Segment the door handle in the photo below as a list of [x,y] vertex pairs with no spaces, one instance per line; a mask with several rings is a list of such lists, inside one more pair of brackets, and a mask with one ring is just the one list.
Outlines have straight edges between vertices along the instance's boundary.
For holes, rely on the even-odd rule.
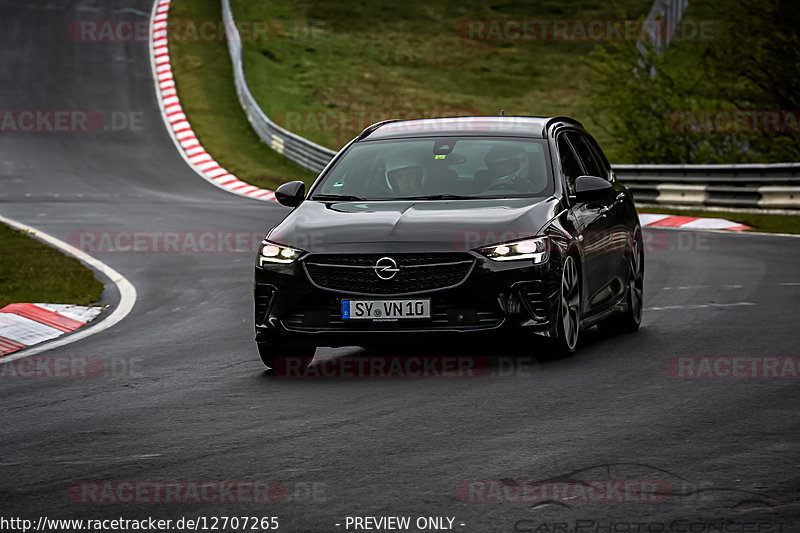
[[601,208],[599,212],[600,216],[605,217],[609,211],[610,211],[616,206],[622,202],[625,198],[624,193],[619,193],[615,198],[614,202],[609,205],[610,206],[605,206]]

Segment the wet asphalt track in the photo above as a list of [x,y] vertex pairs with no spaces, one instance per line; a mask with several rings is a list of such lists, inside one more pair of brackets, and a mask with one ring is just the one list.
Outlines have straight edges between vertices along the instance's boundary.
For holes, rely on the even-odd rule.
[[[339,531],[346,515],[452,516],[462,531],[524,531],[565,522],[593,529],[598,524],[662,523],[669,520],[763,522],[790,532],[800,513],[800,432],[798,379],[675,379],[666,371],[669,359],[678,356],[799,356],[797,337],[800,241],[787,238],[648,230],[651,249],[646,262],[646,309],[642,331],[629,337],[603,338],[590,331],[578,356],[547,363],[523,356],[514,361],[502,346],[452,349],[449,353],[491,357],[486,376],[473,379],[429,379],[287,380],[265,374],[252,341],[252,254],[102,253],[97,256],[131,280],[139,294],[132,314],[114,328],[47,354],[99,357],[114,374],[90,379],[0,379],[0,513],[3,517],[126,518],[230,515],[279,516],[282,531]],[[157,110],[146,42],[79,44],[67,38],[68,23],[83,18],[138,18],[104,2],[12,1],[0,3],[0,108],[20,110],[88,110],[141,113],[141,131],[0,135],[0,213],[67,240],[78,231],[263,231],[286,213],[282,207],[232,196],[207,184],[187,167],[172,145]],[[73,482],[104,480],[275,480],[286,485],[289,499],[274,505],[149,504],[99,505],[72,501],[68,491]],[[463,502],[455,492],[462,480],[657,479],[681,491],[658,503],[568,501],[557,504]],[[363,354],[355,349],[319,350],[319,359]],[[142,0],[124,5],[149,13],[151,3]],[[117,297],[111,285],[103,298],[113,305]],[[316,496],[307,495],[308,483],[317,483]]]

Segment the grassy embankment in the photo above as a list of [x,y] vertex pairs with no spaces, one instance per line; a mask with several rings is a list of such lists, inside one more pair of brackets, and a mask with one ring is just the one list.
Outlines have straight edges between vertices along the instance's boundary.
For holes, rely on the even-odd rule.
[[[527,18],[549,20],[634,18],[646,15],[652,0],[619,0],[614,7],[586,0],[537,2],[535,7],[511,3],[495,8],[484,2],[410,0],[402,3],[366,2],[354,9],[352,3],[339,0],[291,3],[283,0],[233,1],[235,17],[244,30],[245,67],[252,92],[262,108],[277,123],[330,148],[338,149],[371,122],[385,118],[498,113],[502,107],[508,115],[567,115],[585,119],[588,114],[583,96],[589,88],[589,70],[582,59],[597,43],[553,41],[468,40],[470,23],[482,29],[474,35],[490,35],[490,21]],[[204,146],[229,170],[245,181],[270,188],[290,179],[312,180],[314,175],[290,163],[259,142],[240,107],[233,87],[230,61],[225,42],[187,39],[182,32],[169,42],[179,96],[188,117]],[[220,0],[174,0],[170,12],[171,20],[220,20]],[[268,39],[252,40],[252,21],[269,21]],[[613,142],[588,120],[584,125],[599,136],[600,142],[613,152]]]
[[[590,71],[582,58],[598,44],[594,42],[486,40],[468,39],[470,24],[488,36],[491,21],[519,19],[555,20],[637,18],[645,15],[652,5],[651,0],[627,0],[606,4],[585,1],[537,3],[536,7],[519,4],[490,5],[484,2],[428,2],[413,0],[399,4],[368,2],[353,11],[351,3],[340,0],[290,3],[282,0],[249,1],[233,0],[234,14],[246,33],[252,26],[249,21],[270,21],[267,40],[248,39],[244,32],[245,66],[252,92],[267,115],[286,128],[336,150],[367,125],[382,118],[470,114],[497,114],[502,107],[507,114],[566,115],[578,118],[593,132],[613,162],[617,146],[602,128],[585,118],[589,115],[585,95],[590,89]],[[190,121],[206,148],[228,169],[249,183],[271,188],[290,179],[314,180],[313,174],[296,166],[258,141],[237,101],[231,77],[231,67],[225,41],[194,42],[172,39],[171,50],[179,94]],[[725,212],[673,211],[684,215],[723,217],[768,232],[800,233],[800,217]],[[174,0],[170,14],[174,19],[215,20],[221,18],[219,0]],[[643,212],[669,212],[663,209],[647,209]]]
[[103,286],[94,276],[93,272],[78,261],[23,233],[0,223],[0,307],[13,303],[67,303],[81,305],[88,305],[99,301]]

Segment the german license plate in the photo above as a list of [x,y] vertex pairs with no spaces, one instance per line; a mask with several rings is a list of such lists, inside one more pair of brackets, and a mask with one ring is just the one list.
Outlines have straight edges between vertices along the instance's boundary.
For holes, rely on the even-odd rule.
[[404,299],[402,300],[342,300],[342,319],[396,320],[403,319],[430,319],[430,299]]

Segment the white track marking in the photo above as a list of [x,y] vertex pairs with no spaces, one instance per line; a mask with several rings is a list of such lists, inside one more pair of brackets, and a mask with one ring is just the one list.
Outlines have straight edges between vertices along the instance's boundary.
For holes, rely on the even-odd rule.
[[703,229],[697,228],[689,229],[680,227],[658,226],[644,226],[643,229],[652,230],[679,231],[690,231],[711,233],[728,235],[741,236],[777,237],[781,237],[800,238],[800,234],[773,233],[752,231],[735,231],[715,229]]
[[[37,344],[44,341],[56,338],[66,333],[60,330],[16,314],[4,312],[0,314],[0,336],[21,344],[28,346]],[[1,362],[5,358],[0,358]]]
[[641,224],[643,227],[653,223],[669,217],[671,215],[657,214],[639,214],[638,216]]
[[98,333],[115,325],[127,316],[134,306],[137,296],[135,288],[124,276],[106,264],[75,247],[48,234],[19,222],[0,215],[0,221],[16,229],[27,232],[31,236],[40,240],[54,247],[75,258],[105,275],[115,284],[120,295],[120,301],[116,308],[109,315],[97,322],[83,327],[75,332],[47,343],[23,349],[13,354],[0,358],[0,363],[10,362],[41,353],[57,347],[63,346]]
[[742,224],[720,218],[698,218],[698,219],[685,223],[680,227],[687,228],[718,229],[724,229],[733,227],[742,226]]
[[[677,215],[655,214],[638,214],[640,222],[643,227],[651,227],[652,224],[659,224],[655,227],[668,227],[686,229],[711,229],[737,231],[748,228],[747,226],[721,218],[710,218],[681,216]],[[680,222],[677,224],[660,224],[667,219],[675,219],[671,222]]]
[[754,306],[757,304],[750,302],[737,302],[733,303],[720,303],[698,304],[676,305],[645,308],[644,311],[680,310],[704,309],[707,308],[721,308],[743,306]]
[[[261,201],[274,202],[275,198],[272,191],[247,184],[228,172],[206,152],[200,143],[182,111],[171,69],[166,31],[154,31],[155,25],[166,23],[171,0],[156,0],[153,6],[148,30],[149,38],[148,42],[151,67],[159,109],[166,128],[177,150],[190,168],[206,181],[219,188],[235,195]],[[208,157],[195,158],[198,153]],[[171,116],[168,113],[178,113]]]
[[734,285],[731,284],[727,285],[694,285],[690,286],[666,287],[662,287],[661,290],[684,290],[711,289],[740,289],[744,287],[741,285]]
[[35,303],[34,305],[54,312],[60,314],[77,321],[87,323],[94,319],[99,314],[102,312],[103,308],[98,306],[90,307],[66,304]]

